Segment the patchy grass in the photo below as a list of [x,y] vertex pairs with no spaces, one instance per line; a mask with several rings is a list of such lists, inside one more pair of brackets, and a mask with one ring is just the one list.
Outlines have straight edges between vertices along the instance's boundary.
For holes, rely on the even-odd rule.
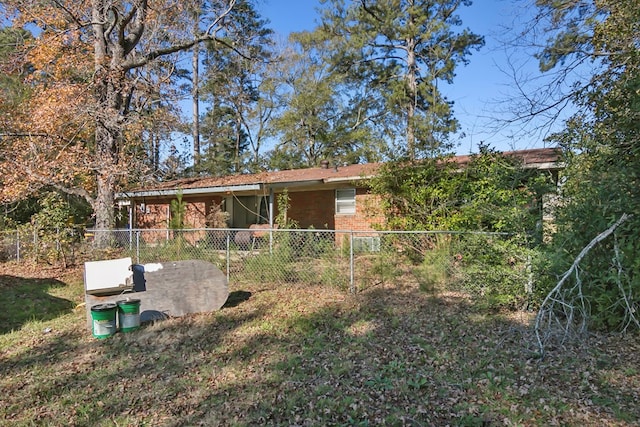
[[[95,340],[86,326],[84,307],[75,307],[83,301],[81,270],[62,276],[57,271],[17,273],[15,264],[11,273],[3,266],[1,280],[3,321],[8,324],[0,335],[0,425],[171,425],[241,426],[250,425],[342,425],[346,426],[395,425],[429,426],[434,425],[486,426],[495,425],[637,425],[640,418],[640,346],[637,336],[593,336],[588,345],[551,350],[545,360],[536,359],[529,325],[531,313],[489,314],[473,309],[465,295],[421,292],[418,284],[377,284],[354,296],[334,287],[305,285],[270,286],[262,283],[234,288],[228,305],[220,311],[164,321],[104,340]],[[57,298],[68,301],[49,315],[27,319],[7,310],[12,303],[4,297],[19,292],[22,299],[37,299],[40,308]]]

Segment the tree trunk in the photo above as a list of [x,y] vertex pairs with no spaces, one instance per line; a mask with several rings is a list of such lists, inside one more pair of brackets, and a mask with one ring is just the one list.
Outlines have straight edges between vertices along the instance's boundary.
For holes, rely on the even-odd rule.
[[95,236],[95,243],[97,247],[102,248],[110,246],[112,239],[112,231],[115,226],[115,216],[113,203],[115,196],[114,176],[111,174],[98,174],[97,179],[97,191],[94,209],[96,221],[95,224],[96,231]]
[[236,135],[235,142],[235,157],[234,161],[235,167],[235,172],[240,173],[241,165],[240,154],[241,154],[240,150],[242,125],[241,122],[240,117],[236,117],[235,122],[236,120],[235,127],[236,127],[235,131]]
[[[192,129],[193,145],[193,160],[194,166],[198,166],[200,159],[200,139],[199,116],[199,45],[197,42],[193,47],[192,67],[193,71],[192,92],[193,114],[192,113],[193,121]],[[199,27],[199,11],[194,12],[194,38],[197,38]]]
[[94,204],[95,222],[95,227],[98,231],[95,235],[95,244],[100,248],[108,247],[112,241],[112,231],[115,227],[115,215],[114,206],[116,185],[117,181],[119,148],[122,141],[122,113],[125,73],[120,67],[123,51],[107,44],[108,38],[105,34],[105,21],[103,17],[106,13],[106,6],[102,0],[94,0],[92,9],[94,40],[94,94],[96,111],[95,116],[95,144],[96,196]]
[[95,223],[96,230],[103,230],[96,233],[95,238],[96,245],[101,248],[107,247],[111,242],[111,232],[115,227],[115,218],[114,205],[118,168],[119,147],[122,143],[121,122],[119,107],[121,103],[120,91],[114,86],[111,78],[101,78],[96,74],[100,80],[96,82],[96,98],[98,110],[95,135],[97,172],[96,177]]
[[[414,120],[415,116],[417,92],[417,81],[416,77],[418,68],[416,58],[416,41],[414,37],[409,37],[406,39],[407,59],[407,72],[406,81],[409,99],[407,99],[407,125],[406,134],[408,155],[411,160],[415,160],[416,155],[415,140],[415,125]],[[409,17],[409,24],[410,26],[414,24],[414,19],[411,14]],[[413,2],[409,3],[413,6]]]
[[142,67],[157,58],[177,52],[185,51],[203,41],[213,39],[223,17],[230,13],[235,4],[234,0],[229,1],[225,11],[215,19],[216,24],[209,27],[206,34],[200,36],[196,33],[191,40],[169,46],[159,47],[150,51],[143,55],[136,51],[148,23],[149,0],[131,0],[129,7],[120,10],[107,0],[92,0],[92,22],[94,53],[94,73],[93,82],[95,102],[95,164],[97,192],[94,204],[96,223],[96,228],[107,232],[95,234],[97,247],[107,247],[112,241],[112,231],[115,226],[114,200],[119,178],[127,172],[119,163],[120,151],[124,144],[124,131],[134,86],[127,79],[129,71]]

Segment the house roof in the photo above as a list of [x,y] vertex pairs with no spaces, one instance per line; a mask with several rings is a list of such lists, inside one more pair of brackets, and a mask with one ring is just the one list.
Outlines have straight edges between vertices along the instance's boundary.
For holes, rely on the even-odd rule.
[[[232,175],[221,177],[206,177],[186,178],[159,183],[155,186],[125,192],[118,194],[117,199],[129,199],[127,198],[173,195],[180,191],[184,194],[195,194],[216,193],[261,190],[266,184],[271,188],[286,188],[290,187],[355,181],[370,178],[375,175],[382,163],[367,163],[333,167],[321,167],[275,171],[268,171],[252,174]],[[559,150],[552,148],[535,149],[505,152],[505,155],[517,156],[523,160],[525,167],[544,169],[558,169]],[[452,157],[453,161],[463,166],[471,160],[472,156],[468,155]]]
[[[545,169],[557,170],[562,168],[560,162],[561,156],[561,152],[559,148],[539,148],[537,149],[533,149],[513,151],[508,151],[503,153],[503,155],[517,157],[523,161],[524,167],[528,168]],[[465,165],[469,163],[472,158],[472,155],[461,155],[453,158],[459,165]]]

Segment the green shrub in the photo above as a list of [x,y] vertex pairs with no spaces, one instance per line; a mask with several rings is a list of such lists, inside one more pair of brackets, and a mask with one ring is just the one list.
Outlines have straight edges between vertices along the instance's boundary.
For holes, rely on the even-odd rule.
[[[640,221],[632,221],[623,225],[616,233],[593,247],[579,263],[579,272],[580,287],[578,287],[576,273],[572,274],[565,283],[564,302],[572,305],[578,302],[577,290],[580,289],[588,311],[583,313],[590,328],[601,330],[621,330],[627,325],[632,314],[636,316],[640,305],[635,297],[640,291],[640,243],[636,236]],[[547,260],[551,274],[544,276],[544,288],[545,293],[552,289],[557,283],[559,279],[574,261],[581,249],[573,242],[570,251],[561,247],[558,241],[555,245],[556,251],[547,254]],[[584,235],[582,230],[564,230],[562,235]],[[601,224],[602,231],[607,228],[605,224]],[[594,237],[598,234],[593,229]],[[583,242],[584,247],[589,242]]]
[[455,269],[456,285],[472,295],[475,303],[484,308],[493,310],[506,308],[511,309],[518,309],[527,306],[532,296],[531,271],[532,260],[535,251],[526,247],[515,237],[508,238],[492,235],[468,235],[456,244],[455,256],[456,262]]
[[273,253],[265,252],[251,255],[243,259],[242,271],[239,275],[246,281],[256,281],[268,283],[288,283],[298,281],[298,274],[289,252],[274,251]]
[[451,278],[452,262],[453,258],[451,254],[449,245],[440,245],[440,246],[428,251],[425,255],[423,260],[419,267],[413,271],[419,284],[421,290],[427,292],[432,292],[445,289],[450,283]]

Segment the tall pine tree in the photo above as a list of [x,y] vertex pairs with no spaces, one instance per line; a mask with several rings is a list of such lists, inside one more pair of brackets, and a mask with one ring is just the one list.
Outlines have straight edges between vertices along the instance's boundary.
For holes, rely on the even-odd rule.
[[331,6],[324,10],[323,28],[335,41],[334,67],[350,74],[352,80],[359,83],[375,94],[368,99],[379,102],[374,106],[384,113],[387,136],[395,143],[398,153],[413,159],[424,156],[432,156],[450,150],[449,135],[457,130],[457,122],[453,116],[452,104],[439,90],[440,83],[453,83],[456,67],[467,62],[472,49],[480,48],[484,43],[483,38],[466,29],[455,32],[463,24],[457,13],[458,7],[471,5],[470,0],[364,0],[349,2],[342,0],[323,0]]
[[[228,30],[228,37],[235,37],[237,41],[232,51],[227,50],[225,44],[218,41],[208,42],[204,62],[205,69],[201,95],[209,105],[202,121],[202,130],[201,157],[196,171],[218,175],[222,174],[247,172],[256,169],[257,153],[259,146],[257,130],[252,127],[252,120],[257,113],[262,95],[260,90],[262,82],[265,78],[263,64],[271,59],[272,31],[266,27],[267,22],[261,18],[250,1],[239,0],[230,15]],[[253,143],[254,152],[252,157],[248,152],[250,143]]]

